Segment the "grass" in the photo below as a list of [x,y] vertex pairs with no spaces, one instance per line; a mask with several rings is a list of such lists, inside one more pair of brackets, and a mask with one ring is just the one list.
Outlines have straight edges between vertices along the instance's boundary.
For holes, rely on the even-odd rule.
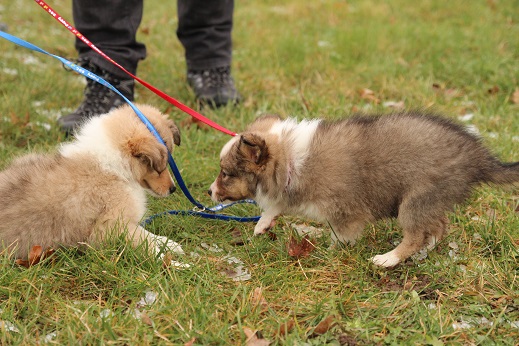
[[[6,256],[0,257],[0,344],[78,344],[181,345],[194,339],[197,345],[246,344],[245,326],[259,332],[273,344],[304,345],[443,345],[514,345],[519,339],[518,246],[519,242],[518,189],[482,187],[450,217],[451,233],[427,258],[409,261],[390,271],[367,264],[369,258],[392,248],[401,235],[397,227],[390,221],[368,227],[362,240],[354,247],[328,250],[329,236],[317,239],[315,250],[307,258],[295,259],[289,256],[286,245],[293,234],[290,224],[309,221],[283,217],[276,228],[277,239],[251,238],[253,225],[185,217],[166,217],[155,220],[149,229],[180,242],[188,255],[174,258],[193,265],[187,269],[164,268],[159,260],[147,257],[141,249],[130,249],[121,239],[114,239],[102,249],[62,250],[53,259],[27,269],[16,265]],[[407,108],[428,108],[453,118],[473,114],[467,123],[478,127],[488,146],[504,161],[518,160],[519,106],[512,96],[519,87],[519,17],[515,1],[372,1],[243,1],[236,2],[233,72],[244,101],[239,107],[203,111],[206,116],[237,132],[260,113],[275,113],[285,116],[338,118],[356,110],[388,113],[387,101],[403,102]],[[48,151],[66,139],[55,126],[56,117],[73,109],[82,100],[82,78],[64,70],[56,60],[0,40],[0,163],[5,166],[14,156],[32,151]],[[145,14],[138,38],[147,44],[149,57],[139,65],[140,77],[194,108],[193,93],[186,87],[183,51],[174,33],[176,27],[175,2],[145,1]],[[205,131],[185,126],[186,116],[141,86],[137,87],[137,101],[156,105],[181,124],[183,144],[174,154],[192,193],[204,203],[211,204],[204,193],[218,171],[218,151],[229,137],[212,130]],[[0,5],[0,21],[9,25],[9,32],[57,55],[74,58],[73,36],[34,3],[13,1]],[[192,207],[179,192],[168,199],[150,200],[150,213]],[[221,272],[229,268],[225,255],[239,258],[251,274],[250,280],[235,282]],[[55,0],[50,6],[71,21],[70,2]],[[336,324],[316,334],[315,328],[331,315]],[[247,239],[244,246],[232,245],[237,231]],[[248,207],[232,211],[244,215],[258,214],[258,210]],[[216,244],[222,253],[201,246]],[[258,298],[259,287],[264,300]]]

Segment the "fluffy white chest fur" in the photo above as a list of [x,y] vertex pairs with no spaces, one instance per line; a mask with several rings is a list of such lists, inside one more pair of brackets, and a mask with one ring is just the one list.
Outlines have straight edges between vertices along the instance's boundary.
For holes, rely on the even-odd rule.
[[127,183],[126,188],[137,207],[137,212],[142,219],[146,211],[146,192],[132,176],[131,167],[129,161],[124,159],[121,150],[114,144],[113,134],[109,133],[104,123],[108,113],[94,118],[84,124],[77,134],[75,141],[64,143],[60,146],[59,151],[65,158],[71,158],[85,156],[94,157],[102,170],[117,176]]

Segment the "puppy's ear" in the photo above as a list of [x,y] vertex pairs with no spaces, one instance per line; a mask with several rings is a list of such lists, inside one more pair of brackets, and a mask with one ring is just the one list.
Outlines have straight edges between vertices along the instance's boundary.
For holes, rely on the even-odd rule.
[[249,125],[246,131],[248,132],[261,131],[267,131],[271,128],[273,124],[280,121],[282,119],[278,115],[268,114],[259,117],[253,122]]
[[162,172],[167,168],[168,160],[168,152],[165,146],[158,142],[155,138],[149,137],[145,137],[143,138],[133,138],[128,141],[128,145],[132,156],[137,158],[157,172]]
[[173,136],[173,140],[175,145],[180,146],[181,142],[181,138],[179,129],[174,123],[172,120],[169,120],[168,123],[168,127],[169,127],[171,131]]
[[268,148],[266,144],[264,139],[257,135],[250,133],[245,133],[240,136],[239,151],[249,160],[258,165],[262,165],[266,163],[269,155]]

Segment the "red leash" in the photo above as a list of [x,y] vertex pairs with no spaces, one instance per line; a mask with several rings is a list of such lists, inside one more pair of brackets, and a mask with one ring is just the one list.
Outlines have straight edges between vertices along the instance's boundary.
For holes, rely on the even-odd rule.
[[107,60],[112,63],[133,78],[150,90],[179,109],[200,121],[222,132],[232,136],[237,134],[225,128],[214,122],[165,93],[143,80],[132,74],[108,56],[93,44],[47,4],[41,0],[35,0],[36,3],[65,27],[78,38]]

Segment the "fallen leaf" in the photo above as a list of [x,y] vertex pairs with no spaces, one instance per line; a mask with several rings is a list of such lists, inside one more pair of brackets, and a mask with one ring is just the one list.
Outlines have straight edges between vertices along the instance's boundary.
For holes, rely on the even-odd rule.
[[515,104],[519,104],[519,88],[516,88],[512,95],[511,100],[511,102]]
[[243,265],[239,265],[233,268],[228,267],[223,269],[221,273],[234,281],[246,281],[251,279],[251,274],[249,273],[247,267],[246,269]]
[[19,330],[12,322],[8,321],[4,321],[0,320],[0,330],[2,330],[19,333],[20,332]]
[[230,243],[231,245],[235,245],[240,246],[245,244],[245,242],[243,236],[241,232],[238,228],[234,228],[231,232],[232,239]]
[[412,288],[413,284],[413,282],[412,281],[408,281],[403,285],[403,289],[406,290],[410,290]]
[[288,244],[288,252],[289,256],[297,258],[301,258],[306,257],[313,251],[315,247],[313,243],[314,241],[309,239],[308,235],[306,235],[301,239],[301,243],[294,237],[292,235]]
[[166,268],[170,267],[173,260],[173,256],[171,252],[169,252],[169,251],[165,253],[162,259],[162,267],[166,269]]
[[278,331],[278,335],[283,336],[285,336],[292,331],[295,325],[295,321],[292,319],[291,319],[285,323],[281,324]]
[[32,247],[29,253],[28,258],[27,260],[19,259],[18,259],[14,262],[18,265],[23,266],[27,268],[31,266],[35,265],[42,261],[45,258],[49,257],[55,252],[54,250],[50,248],[44,251],[42,247],[38,245]]
[[355,346],[358,344],[356,339],[353,337],[346,334],[341,334],[338,338],[340,345],[349,346]]
[[29,253],[28,258],[28,260],[30,265],[33,265],[38,263],[43,253],[43,249],[41,246],[37,245],[35,247],[34,245]]
[[141,321],[145,324],[151,326],[153,325],[151,318],[144,312],[142,312],[140,318],[141,316]]
[[251,296],[251,301],[253,308],[255,308],[259,306],[261,307],[261,311],[263,311],[267,310],[269,305],[263,295],[263,289],[260,287],[256,287],[258,288],[255,288]]
[[363,99],[371,101],[375,103],[379,103],[380,101],[375,95],[375,93],[371,90],[366,88],[362,88],[360,92],[360,97]]
[[453,88],[447,88],[449,89],[445,89],[444,92],[445,97],[449,99],[458,97],[462,96],[462,94],[460,90]]
[[184,344],[184,346],[192,346],[196,340],[196,339],[194,336],[193,338]]
[[315,335],[320,335],[324,334],[329,331],[331,327],[335,324],[335,315],[331,315],[327,317],[327,318],[323,320],[317,325],[313,331],[314,336]]
[[26,260],[18,259],[14,261],[16,262],[15,263],[20,266],[22,266],[28,268],[30,266],[28,261]]
[[495,86],[491,87],[491,88],[487,90],[488,94],[493,95],[498,93],[500,89],[499,88],[498,86]]
[[257,332],[247,327],[243,327],[243,331],[245,334],[247,338],[246,345],[249,346],[266,346],[270,345],[270,341],[266,339],[260,338],[257,334]]
[[298,235],[302,237],[306,235],[310,236],[320,236],[324,233],[328,231],[327,230],[304,224],[297,224],[293,223],[289,225],[295,229],[298,234]]
[[8,115],[10,116],[10,122],[15,125],[19,127],[24,127],[30,122],[30,118],[28,113],[27,112],[23,118],[20,117],[16,114],[12,112]]
[[447,88],[444,86],[438,83],[433,83],[432,86],[433,90],[437,93],[444,96],[445,98],[450,99],[462,96],[462,92],[458,89],[454,88]]

